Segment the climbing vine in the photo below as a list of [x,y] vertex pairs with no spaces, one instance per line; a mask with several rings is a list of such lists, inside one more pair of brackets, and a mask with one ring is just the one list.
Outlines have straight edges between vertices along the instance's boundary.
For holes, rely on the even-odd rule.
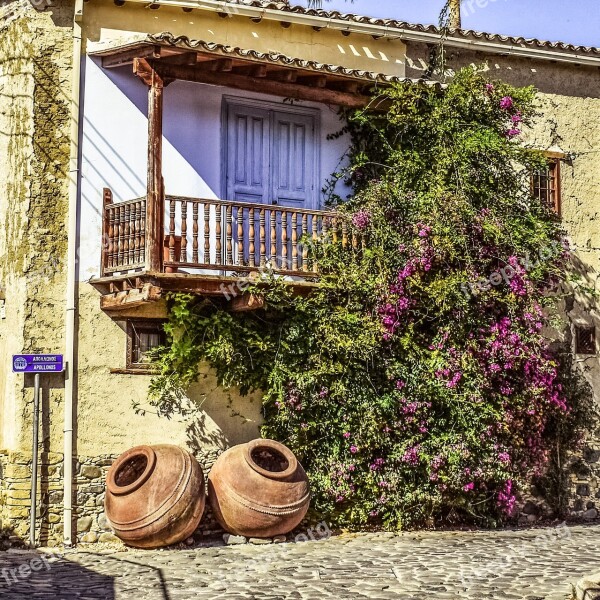
[[487,80],[475,67],[458,72],[447,87],[398,85],[379,93],[369,109],[349,114],[347,130],[352,140],[349,169],[343,173],[356,192],[336,208],[348,221],[349,235],[366,242],[345,248],[330,238],[311,243],[310,254],[323,275],[311,294],[293,295],[289,285],[268,274],[245,292],[264,297],[264,309],[248,313],[229,314],[224,303],[183,294],[170,297],[169,343],[157,359],[160,371],[151,384],[151,400],[166,416],[182,409],[187,387],[197,379],[199,363],[209,362],[223,386],[262,391],[265,419],[262,434],[287,444],[300,458],[311,478],[314,511],[338,526],[403,528],[451,518],[496,525],[514,514],[518,493],[535,478],[548,477],[548,467],[574,440],[582,413],[579,402],[583,392],[546,337],[570,255],[557,217],[530,193],[530,172],[544,167],[544,156],[520,143],[522,130],[535,120],[535,90]]

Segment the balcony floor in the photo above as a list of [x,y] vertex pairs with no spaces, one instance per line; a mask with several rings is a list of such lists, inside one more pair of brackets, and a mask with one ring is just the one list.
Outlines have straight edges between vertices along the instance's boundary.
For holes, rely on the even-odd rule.
[[[263,305],[260,300],[244,291],[250,283],[256,283],[257,279],[244,275],[231,276],[183,273],[160,273],[141,271],[92,279],[88,281],[101,295],[101,309],[114,318],[146,317],[163,318],[167,316],[166,297],[169,292],[191,293],[202,297],[212,298],[223,303],[223,307],[234,312],[239,312],[260,309]],[[288,283],[295,294],[306,295],[319,284],[313,281],[303,281],[289,280]]]

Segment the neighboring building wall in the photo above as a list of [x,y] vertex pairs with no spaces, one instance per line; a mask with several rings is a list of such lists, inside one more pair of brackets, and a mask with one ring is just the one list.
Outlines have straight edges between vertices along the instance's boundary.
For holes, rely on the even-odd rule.
[[[10,373],[11,355],[22,352],[61,352],[63,347],[65,293],[66,213],[68,190],[69,124],[73,12],[69,1],[44,13],[37,13],[26,0],[20,0],[3,7],[0,12],[0,212],[4,225],[0,234],[0,280],[5,288],[6,318],[0,321],[0,446],[2,457],[0,461],[0,517],[4,526],[15,525],[15,535],[27,535],[31,453],[32,378]],[[42,495],[48,478],[61,468],[50,457],[50,436],[58,437],[62,427],[62,377],[44,377],[41,436],[42,468]],[[45,536],[48,532],[49,518],[43,516],[39,521]]]
[[[574,249],[574,264],[583,280],[570,298],[565,299],[559,308],[564,320],[563,330],[554,332],[560,341],[572,345],[574,326],[595,326],[600,335],[600,312],[597,298],[589,291],[600,292],[600,69],[566,64],[535,61],[504,56],[495,56],[447,48],[449,68],[456,69],[469,64],[486,65],[489,75],[517,86],[535,86],[539,91],[539,116],[533,130],[525,132],[524,143],[542,150],[560,148],[570,158],[561,162],[562,210],[562,221]],[[592,517],[597,515],[600,502],[600,431],[589,431],[582,451],[575,454],[570,469],[570,505],[574,515]],[[600,413],[600,355],[576,358],[576,363],[594,391],[596,406]],[[422,73],[419,59],[428,56],[429,51],[425,45],[411,44],[408,48],[407,75],[414,77]]]

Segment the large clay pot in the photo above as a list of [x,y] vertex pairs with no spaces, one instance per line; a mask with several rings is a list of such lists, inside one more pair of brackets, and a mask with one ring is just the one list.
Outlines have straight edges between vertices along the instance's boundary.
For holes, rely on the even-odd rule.
[[205,505],[205,490],[203,472],[198,462],[189,452],[173,445],[138,446],[122,454],[113,464],[107,474],[107,489],[105,501],[106,515],[117,536],[130,546],[141,548],[156,548],[176,543],[186,539],[196,530],[202,517]]
[[236,446],[228,450],[220,456],[210,472],[208,481],[209,499],[215,516],[223,528],[231,533],[248,537],[266,538],[288,533],[299,525],[308,510],[310,499],[308,479],[304,470],[294,455],[286,446],[271,440],[255,440],[250,443]]

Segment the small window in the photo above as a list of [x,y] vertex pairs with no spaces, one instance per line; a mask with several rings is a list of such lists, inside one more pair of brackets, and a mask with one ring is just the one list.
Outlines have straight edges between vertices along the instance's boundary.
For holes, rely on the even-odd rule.
[[162,321],[129,321],[127,329],[128,333],[127,354],[127,369],[134,369],[151,370],[152,366],[150,353],[153,350],[166,344],[166,338]]
[[575,338],[576,354],[591,355],[596,355],[596,331],[595,327],[589,327],[575,326]]
[[549,159],[547,168],[533,173],[532,178],[532,193],[542,204],[547,206],[559,215],[561,211],[561,196],[560,173],[560,160],[556,159]]

